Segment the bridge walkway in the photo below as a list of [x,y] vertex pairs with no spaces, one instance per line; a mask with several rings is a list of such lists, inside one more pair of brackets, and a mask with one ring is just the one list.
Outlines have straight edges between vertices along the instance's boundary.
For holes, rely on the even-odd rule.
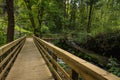
[[54,80],[51,73],[48,68],[46,64],[41,55],[37,49],[34,43],[32,38],[27,38],[25,44],[22,49],[17,58],[14,64],[7,77],[6,80]]

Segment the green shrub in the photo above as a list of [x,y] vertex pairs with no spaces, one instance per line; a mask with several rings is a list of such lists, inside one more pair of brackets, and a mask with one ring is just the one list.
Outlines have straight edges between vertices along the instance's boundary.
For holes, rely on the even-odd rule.
[[109,60],[109,63],[107,65],[109,73],[110,72],[120,77],[120,65],[116,59],[117,58],[112,58],[112,56]]
[[85,48],[96,52],[97,53],[102,54],[100,55],[105,55],[109,57],[111,56],[118,57],[116,58],[120,59],[119,57],[120,53],[119,49],[120,51],[120,32],[118,29],[118,31],[106,33],[100,33],[94,37],[91,37],[87,38],[87,40],[81,43],[79,43],[80,46]]

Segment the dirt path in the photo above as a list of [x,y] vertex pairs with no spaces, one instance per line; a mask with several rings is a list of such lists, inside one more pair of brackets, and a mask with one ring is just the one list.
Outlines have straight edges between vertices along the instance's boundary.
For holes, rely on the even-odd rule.
[[39,52],[35,46],[35,45],[32,38],[27,38],[26,42],[23,48],[19,54],[11,70],[6,79],[7,80],[54,80],[48,68],[45,63],[45,62]]

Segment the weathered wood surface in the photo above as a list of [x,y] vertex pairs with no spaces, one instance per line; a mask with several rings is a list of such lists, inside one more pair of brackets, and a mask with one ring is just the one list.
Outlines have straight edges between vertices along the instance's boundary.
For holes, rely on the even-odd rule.
[[[55,55],[59,58],[63,60],[66,64],[68,64],[71,69],[77,73],[85,80],[120,80],[120,78],[100,68],[86,61],[75,56],[70,53],[55,46],[43,40],[36,37],[34,37],[35,41],[35,42],[39,42],[37,44],[39,43],[43,45],[42,46],[44,45],[45,46],[43,47],[48,49],[45,51],[49,50]],[[44,49],[43,52],[45,52]],[[52,63],[53,65],[55,64],[53,63]],[[38,47],[40,47],[39,45]],[[51,60],[52,62],[52,59]]]
[[8,72],[12,66],[19,52],[24,44],[26,36],[23,37],[18,39],[5,45],[1,47],[0,48],[0,80],[4,80],[6,76],[8,73]]
[[54,80],[51,73],[50,72],[47,66],[46,65],[46,64],[39,52],[35,46],[33,42],[32,38],[27,38],[26,42],[23,48],[17,58],[11,70],[6,79],[7,80]]

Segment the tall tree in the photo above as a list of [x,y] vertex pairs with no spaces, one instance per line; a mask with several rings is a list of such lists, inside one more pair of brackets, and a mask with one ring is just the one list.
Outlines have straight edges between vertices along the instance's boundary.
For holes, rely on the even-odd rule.
[[39,7],[38,10],[38,16],[37,16],[39,24],[40,30],[40,37],[42,37],[42,30],[41,32],[42,26],[42,20],[43,22],[42,18],[43,20],[44,10],[44,5],[45,7],[44,1],[41,1],[41,4],[37,6]]
[[32,6],[30,2],[30,0],[24,0],[24,1],[29,12],[28,11],[29,16],[33,29],[33,33],[37,36],[36,32],[35,31],[36,27],[34,19],[32,12],[32,7],[31,9]]
[[89,13],[88,21],[87,30],[88,34],[90,32],[91,24],[92,17],[93,5],[94,0],[90,0],[90,4],[89,2],[90,6]]
[[77,7],[76,3],[78,2],[75,0],[71,0],[71,5],[70,18],[69,22],[70,20],[70,26],[69,24],[70,29],[74,30],[76,25],[75,26],[76,18]]
[[14,0],[6,0],[6,4],[8,17],[8,22],[7,35],[7,42],[10,42],[14,40]]

